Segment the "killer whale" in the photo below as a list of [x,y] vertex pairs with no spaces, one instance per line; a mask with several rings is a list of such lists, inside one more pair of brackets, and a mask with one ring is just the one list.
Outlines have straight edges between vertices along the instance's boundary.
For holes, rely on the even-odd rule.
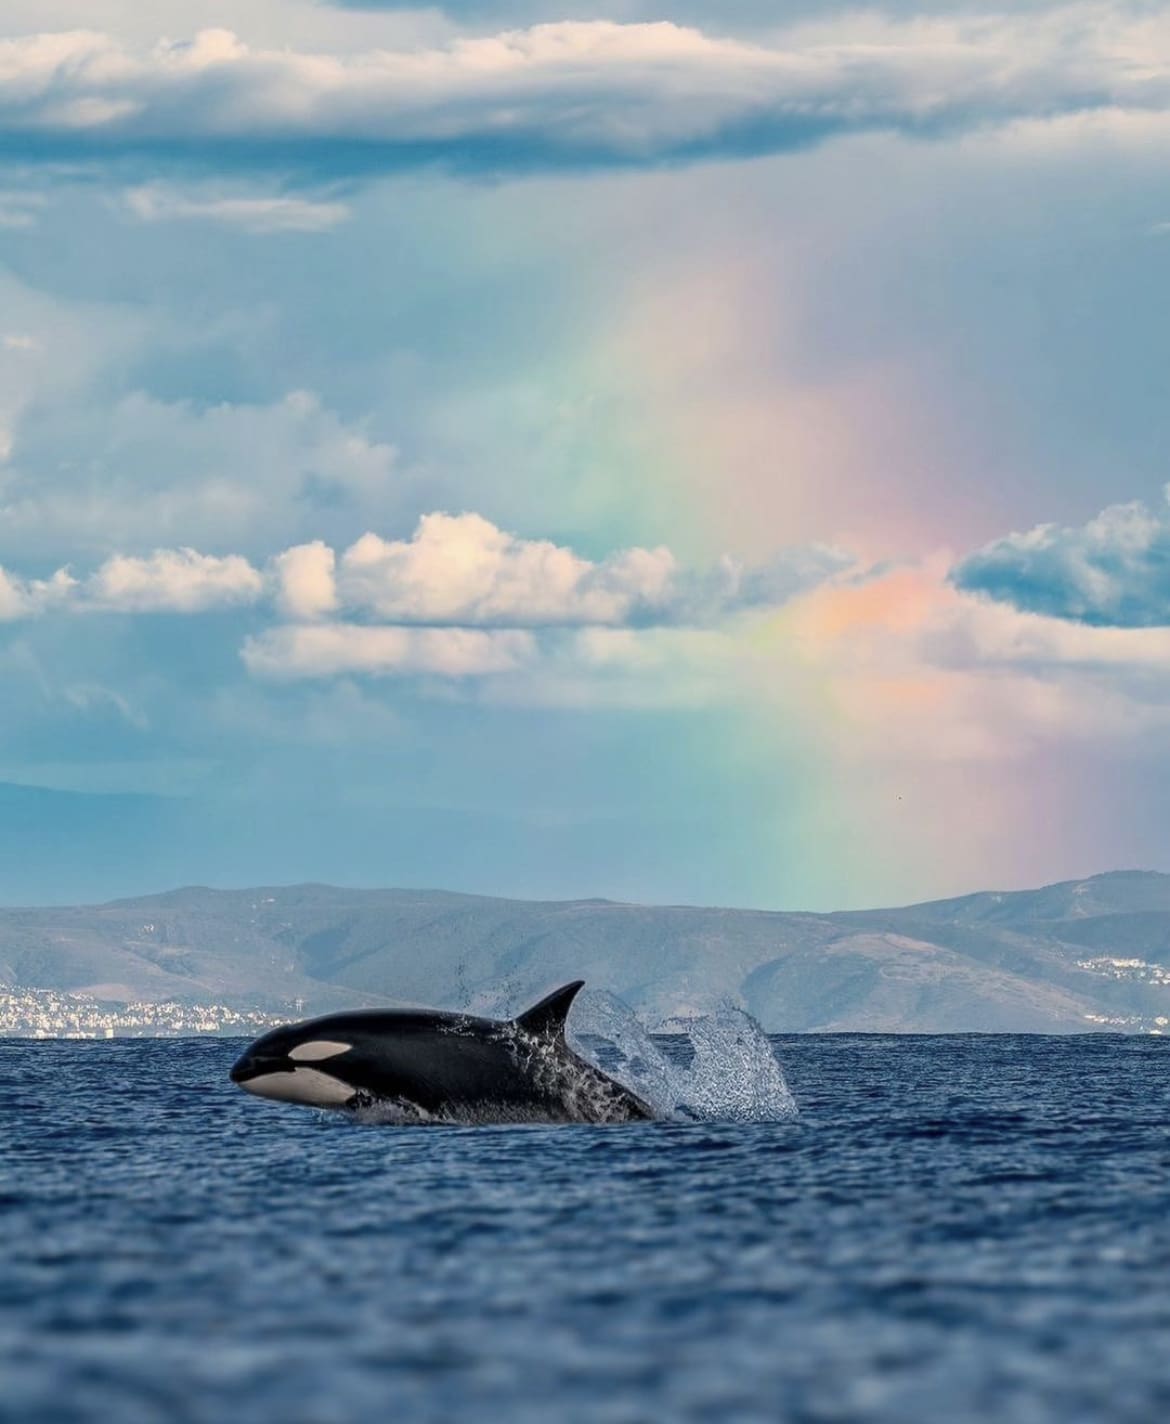
[[574,981],[555,991],[512,1020],[496,1020],[449,1012],[376,1010],[343,1012],[273,1029],[255,1041],[229,1070],[232,1081],[251,1094],[313,1107],[384,1112],[390,1120],[465,1123],[515,1121],[614,1123],[653,1119],[654,1111],[636,1095],[573,1052],[565,1038],[567,1012],[584,981]]

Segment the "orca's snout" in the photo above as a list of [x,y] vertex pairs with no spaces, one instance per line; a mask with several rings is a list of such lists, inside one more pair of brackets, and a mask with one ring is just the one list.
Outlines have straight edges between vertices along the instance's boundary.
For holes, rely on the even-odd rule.
[[295,1065],[285,1054],[261,1053],[249,1048],[231,1067],[229,1075],[232,1082],[242,1086],[254,1078],[276,1073],[287,1073],[295,1071]]

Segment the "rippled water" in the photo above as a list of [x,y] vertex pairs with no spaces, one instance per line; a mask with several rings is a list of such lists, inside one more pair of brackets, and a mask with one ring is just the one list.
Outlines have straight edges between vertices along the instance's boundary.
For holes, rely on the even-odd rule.
[[1170,1042],[1150,1039],[800,1037],[775,1040],[801,1115],[776,1121],[691,1121],[604,1127],[384,1128],[245,1097],[225,1077],[240,1044],[220,1041],[0,1042],[0,1416],[11,1420],[221,1421],[312,1424],[357,1420],[657,1421],[674,1420],[1156,1420],[1170,1407]]

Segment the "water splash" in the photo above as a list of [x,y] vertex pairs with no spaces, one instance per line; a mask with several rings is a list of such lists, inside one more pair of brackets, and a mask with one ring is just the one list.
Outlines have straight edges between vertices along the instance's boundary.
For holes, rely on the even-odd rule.
[[735,1008],[722,1008],[710,1014],[671,1019],[661,1027],[677,1039],[682,1054],[669,1056],[625,1002],[605,991],[586,991],[576,1001],[569,1028],[569,1041],[579,1054],[639,1094],[662,1118],[734,1121],[773,1121],[793,1118],[798,1110],[767,1036],[751,1016]]
[[[446,1120],[406,1100],[371,1098],[350,1107],[347,1113],[348,1120],[368,1126],[418,1126],[442,1123]],[[340,1120],[338,1114],[323,1112],[321,1117],[336,1121]]]
[[683,1101],[696,1117],[713,1120],[752,1121],[781,1120],[797,1116],[798,1108],[768,1038],[758,1023],[745,1011],[724,1007],[712,1014],[669,1020],[663,1027],[668,1031],[686,1036],[694,1053],[690,1066],[682,1070],[685,1079]]
[[575,1001],[567,1029],[568,1042],[580,1056],[636,1093],[661,1117],[672,1117],[678,1102],[677,1072],[639,1019],[624,1002],[609,992],[585,990]]

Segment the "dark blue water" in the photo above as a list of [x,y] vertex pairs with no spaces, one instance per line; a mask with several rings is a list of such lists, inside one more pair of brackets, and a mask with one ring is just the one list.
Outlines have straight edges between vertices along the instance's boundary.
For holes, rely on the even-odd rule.
[[378,1128],[243,1096],[225,1078],[238,1044],[213,1042],[0,1043],[0,1413],[6,1420],[215,1421],[316,1424],[346,1421],[909,1421],[1158,1420],[1170,1407],[1170,1042],[1147,1039],[803,1037],[775,1041],[802,1112],[798,1121],[584,1127]]

